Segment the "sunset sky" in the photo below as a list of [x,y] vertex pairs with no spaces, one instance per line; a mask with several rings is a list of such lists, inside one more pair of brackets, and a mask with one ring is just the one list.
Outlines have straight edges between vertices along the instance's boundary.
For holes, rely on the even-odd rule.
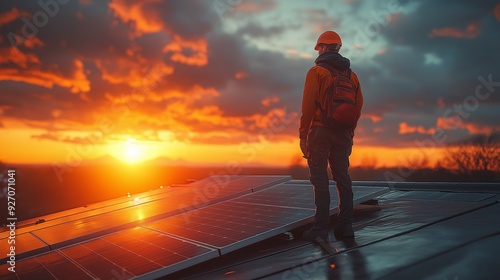
[[110,0],[54,0],[26,1],[2,0],[0,8],[0,161],[12,163],[64,163],[94,160],[108,155],[130,163],[157,158],[164,158],[198,164],[225,163],[287,165],[301,158],[298,142],[298,123],[305,75],[317,56],[314,47],[317,37],[326,29],[340,33],[344,43],[340,53],[349,58],[360,79],[365,101],[355,138],[352,165],[398,166],[420,160],[425,155],[433,163],[442,155],[440,146],[484,134],[500,134],[500,1],[447,1],[414,0],[404,1],[319,0],[315,1],[283,0]]

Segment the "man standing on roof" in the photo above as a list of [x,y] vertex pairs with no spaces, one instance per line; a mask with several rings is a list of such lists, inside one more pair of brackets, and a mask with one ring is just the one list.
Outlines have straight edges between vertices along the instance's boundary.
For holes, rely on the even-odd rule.
[[[350,61],[338,53],[342,44],[340,36],[336,32],[327,31],[319,36],[315,48],[319,55],[315,61],[316,65],[309,70],[306,76],[302,104],[302,113],[299,130],[300,148],[308,163],[310,174],[310,181],[313,185],[316,211],[312,228],[304,232],[303,238],[310,241],[327,240],[328,234],[330,201],[329,182],[327,169],[329,164],[336,185],[339,198],[338,224],[334,225],[334,234],[337,239],[354,237],[354,231],[352,227],[353,201],[352,182],[348,172],[349,164],[349,159],[352,149],[354,130],[360,115],[363,102],[362,92],[357,75],[350,70]],[[348,126],[334,125],[325,122],[324,114],[327,104],[327,95],[333,86],[335,79],[339,79],[339,73],[345,73],[347,81],[353,86],[351,91],[355,93],[352,104],[352,125]],[[341,110],[335,114],[342,114]]]

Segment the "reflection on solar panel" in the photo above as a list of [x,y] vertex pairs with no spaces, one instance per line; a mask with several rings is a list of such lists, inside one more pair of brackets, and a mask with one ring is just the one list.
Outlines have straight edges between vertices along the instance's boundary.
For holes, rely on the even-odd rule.
[[[77,212],[70,215],[66,212],[63,217],[53,219],[44,223],[23,228],[16,231],[19,236],[26,234],[25,239],[41,240],[44,244],[38,247],[54,249],[133,227],[152,221],[190,211],[245,194],[279,183],[291,180],[290,176],[253,176],[249,177],[241,176],[213,176],[194,183],[192,187],[181,188],[175,191],[165,190],[163,195],[159,196],[155,193],[156,199],[151,199],[144,194],[139,194],[127,199],[119,199],[111,200],[108,207],[103,201],[94,211]],[[27,247],[18,247],[17,254],[22,257],[31,256],[40,252],[40,248]],[[0,251],[2,257],[1,262],[6,261],[7,247],[1,246]],[[0,243],[5,244],[9,233],[4,232]],[[146,202],[141,202],[144,197]],[[138,202],[133,198],[139,198]]]
[[[285,176],[238,176],[227,177],[219,176],[200,181],[164,196],[157,193],[155,198],[146,203],[117,209],[113,211],[83,217],[67,222],[56,223],[52,226],[41,228],[34,227],[26,233],[26,239],[39,240],[41,244],[33,244],[32,247],[23,249],[25,255],[33,255],[49,248],[53,251],[17,262],[16,273],[5,274],[6,265],[0,266],[0,277],[23,278],[65,279],[70,275],[72,279],[89,279],[93,278],[108,279],[127,279],[133,277],[144,279],[151,279],[165,275],[232,251],[311,222],[314,212],[314,207],[311,186],[303,184],[283,184],[292,178]],[[354,187],[355,203],[368,200],[389,190],[388,188]],[[331,214],[336,212],[336,191],[332,189],[332,203]]]
[[268,238],[299,226],[302,221],[311,221],[314,210],[309,210],[263,205],[252,205],[228,201],[199,210],[192,212],[188,218],[180,216],[176,216],[145,225],[144,227],[177,236],[184,239],[194,241],[198,243],[213,247],[218,248],[222,254],[229,252],[242,247]]
[[[293,207],[305,209],[315,209],[314,198],[311,185],[301,184],[283,183],[262,191],[243,196],[234,200],[234,201],[259,205],[270,205],[286,207]],[[354,186],[353,189],[355,203],[361,203],[381,194],[386,193],[388,189],[385,187],[372,187]],[[338,202],[338,197],[335,185],[330,185],[331,210],[335,210]]]
[[[16,272],[20,279],[126,279],[146,273],[152,278],[167,274],[193,265],[218,256],[215,250],[142,228],[138,227],[99,238],[21,261],[16,263]],[[0,267],[0,279],[17,279],[15,274],[7,270],[6,265]]]
[[[180,215],[144,225],[145,227],[217,248],[224,254],[306,224],[312,222],[315,208],[311,186],[301,185],[280,184],[276,186],[229,201],[191,212],[184,216]],[[386,192],[388,188],[354,187],[354,202],[361,203]],[[331,213],[337,213],[338,209],[336,201],[338,201],[336,191],[332,189],[331,194],[332,199],[331,208]]]

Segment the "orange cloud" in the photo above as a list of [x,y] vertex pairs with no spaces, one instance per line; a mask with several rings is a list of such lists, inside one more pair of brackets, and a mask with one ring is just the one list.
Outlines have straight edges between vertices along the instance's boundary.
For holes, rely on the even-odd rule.
[[373,122],[375,123],[381,121],[382,119],[382,117],[377,115],[371,114],[363,114],[362,113],[361,118],[368,118]]
[[[173,72],[173,68],[164,64],[159,64],[152,68],[148,67],[148,63],[141,58],[137,58],[132,54],[133,50],[128,48],[127,55],[122,57],[115,55],[108,58],[95,60],[95,64],[102,72],[102,79],[114,84],[128,84],[131,88],[140,87],[148,87],[146,83],[147,79],[156,81],[155,85],[161,78],[160,76],[171,74]],[[157,77],[150,77],[153,73]],[[134,56],[130,57],[130,55]]]
[[437,127],[443,129],[451,130],[456,129],[464,129],[468,131],[471,135],[478,134],[483,134],[490,135],[495,132],[500,132],[500,126],[484,125],[477,124],[473,123],[467,123],[457,115],[458,116],[447,118],[439,117],[437,121]]
[[451,129],[455,129],[457,128],[458,120],[457,120],[454,118],[450,118],[438,117],[437,122],[437,128],[439,128],[447,130]]
[[302,53],[297,50],[293,49],[287,49],[286,52],[289,56],[291,58],[296,58],[296,57],[304,59],[310,59],[312,56],[310,54],[306,53]]
[[29,13],[23,11],[19,11],[17,8],[13,8],[13,9],[7,12],[3,13],[0,14],[0,26],[7,24],[23,16],[29,16]]
[[[147,101],[165,104],[162,108],[144,100],[138,102],[136,107],[129,111],[125,119],[115,124],[115,134],[119,134],[134,131],[141,133],[148,130],[155,131],[168,129],[172,136],[170,140],[188,143],[209,144],[232,144],[242,142],[264,141],[256,136],[261,135],[265,140],[272,141],[288,140],[296,137],[290,135],[289,130],[297,125],[292,120],[298,120],[297,112],[286,112],[284,108],[269,109],[267,112],[254,114],[246,116],[228,116],[217,103],[220,93],[213,88],[204,88],[200,86],[194,86],[189,90],[181,92],[174,90],[155,91],[145,97]],[[133,96],[122,96],[106,95],[107,99],[121,104],[126,105]],[[271,97],[269,103],[280,100],[276,97]],[[141,139],[139,135],[134,138]],[[107,114],[103,110],[101,114]]]
[[271,105],[272,103],[276,103],[280,101],[280,98],[277,96],[272,96],[267,98],[266,98],[261,101],[261,104],[267,107]]
[[[174,36],[174,40],[163,48],[164,53],[172,52],[170,59],[173,61],[185,64],[187,65],[202,66],[206,65],[208,62],[207,50],[208,48],[206,40],[202,39],[188,40],[183,39],[179,36]],[[192,52],[191,56],[185,53],[186,50]]]
[[496,127],[490,126],[468,123],[463,125],[463,126],[470,134],[483,135],[490,135],[494,132],[496,131],[500,131],[500,127]]
[[249,117],[245,118],[247,121],[251,121],[253,124],[249,127],[253,129],[258,128],[267,128],[273,126],[274,122],[278,121],[282,124],[286,123],[290,123],[293,119],[297,119],[298,113],[296,112],[288,112],[283,108],[276,108],[269,111],[265,114],[255,114]]
[[74,61],[75,70],[72,77],[65,77],[58,73],[53,73],[36,69],[25,69],[27,70],[10,69],[4,68],[0,70],[0,81],[7,80],[23,82],[49,88],[51,88],[55,85],[67,88],[69,88],[72,93],[88,92],[90,89],[90,84],[84,72],[84,66],[82,61],[78,59]]
[[435,129],[433,128],[426,129],[422,126],[412,126],[406,123],[407,122],[403,122],[399,124],[399,129],[398,133],[402,135],[407,134],[415,133],[424,134],[433,134],[435,133]]
[[30,64],[38,64],[40,63],[39,59],[36,55],[28,53],[24,53],[13,47],[7,47],[9,48],[4,48],[0,49],[0,64],[11,62],[21,67],[22,68],[27,68],[29,63]]
[[151,33],[161,31],[164,27],[163,23],[158,18],[159,15],[156,13],[146,14],[144,7],[151,4],[157,3],[161,3],[161,0],[150,0],[138,1],[131,5],[120,0],[114,0],[107,6],[114,12],[115,16],[119,18],[124,22],[132,23],[139,34],[146,33]]
[[500,23],[500,3],[497,3],[494,8],[494,11],[493,11],[495,18],[496,16],[497,21],[499,21]]
[[273,0],[264,0],[262,1],[244,1],[244,2],[240,4],[235,6],[234,9],[235,12],[252,13],[257,13],[273,9],[277,6],[277,3]]
[[238,71],[240,72],[235,73],[235,78],[237,79],[241,79],[247,77],[247,73],[243,71]]
[[457,28],[452,27],[438,28],[433,29],[429,35],[431,37],[447,37],[462,38],[471,39],[476,38],[480,35],[481,31],[481,26],[480,22],[473,22],[475,23],[470,23],[465,30],[464,30]]
[[26,46],[28,48],[33,49],[37,47],[43,47],[45,44],[37,37],[31,37],[24,42],[24,46]]

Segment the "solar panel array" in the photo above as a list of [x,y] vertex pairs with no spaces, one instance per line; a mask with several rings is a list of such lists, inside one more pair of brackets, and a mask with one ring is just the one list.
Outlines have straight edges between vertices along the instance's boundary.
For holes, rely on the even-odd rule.
[[[230,177],[211,177],[167,193],[157,192],[145,202],[132,206],[122,201],[115,201],[114,205],[123,205],[114,209],[102,202],[101,212],[88,211],[75,213],[73,220],[69,214],[62,219],[55,218],[50,226],[27,228],[19,237],[27,241],[27,248],[20,249],[18,257],[35,256],[18,262],[15,273],[5,274],[6,265],[0,266],[0,278],[5,279],[32,279],[41,275],[50,279],[66,279],[70,274],[72,279],[126,279],[130,278],[151,279],[168,274],[254,243],[311,222],[314,214],[313,194],[310,186],[303,184],[284,184],[292,179],[287,176],[234,176]],[[365,201],[388,191],[388,188],[354,187],[355,203]],[[332,185],[331,213],[337,213],[337,193]],[[50,251],[43,254],[38,254],[44,251]]]

